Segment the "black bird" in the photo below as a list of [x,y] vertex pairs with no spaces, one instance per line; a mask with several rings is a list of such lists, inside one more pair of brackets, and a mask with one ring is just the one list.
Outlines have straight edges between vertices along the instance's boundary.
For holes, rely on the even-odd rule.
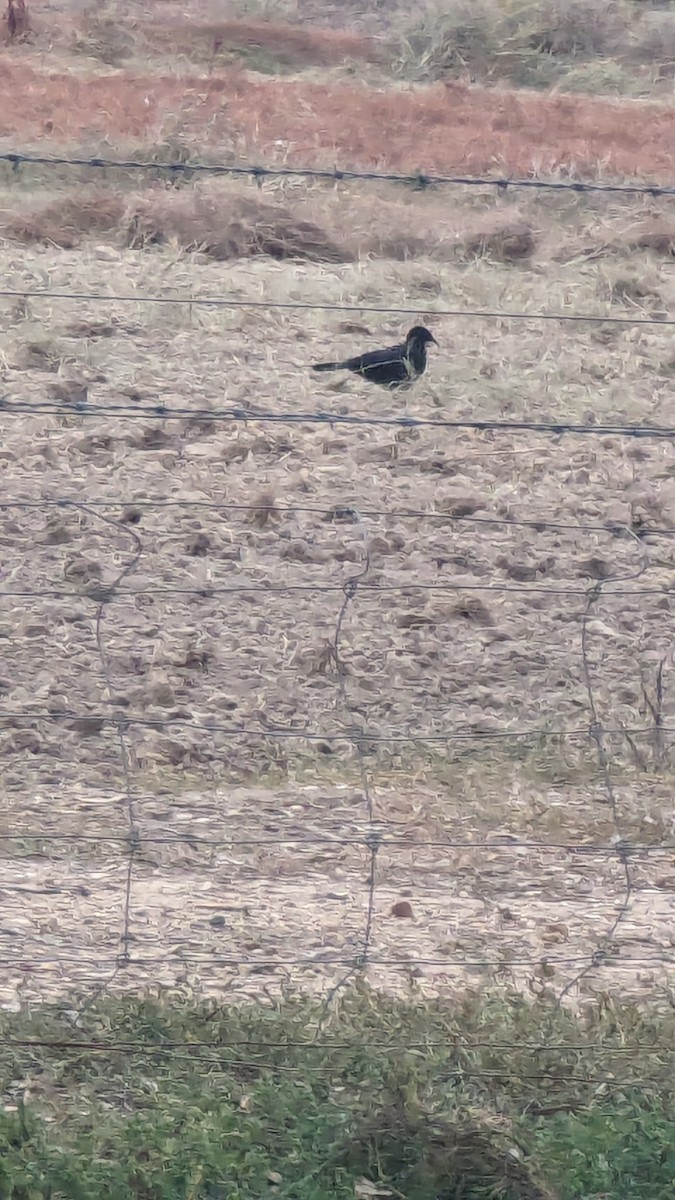
[[340,362],[332,362],[313,364],[311,369],[321,372],[340,370],[347,370],[356,373],[366,380],[390,388],[394,388],[410,383],[424,372],[427,364],[427,347],[429,343],[439,344],[429,330],[422,326],[415,326],[408,332],[405,342],[383,349],[366,353]]

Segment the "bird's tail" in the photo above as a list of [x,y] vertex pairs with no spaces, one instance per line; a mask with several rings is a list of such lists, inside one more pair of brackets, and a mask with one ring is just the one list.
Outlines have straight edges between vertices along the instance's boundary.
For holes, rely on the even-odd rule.
[[345,364],[338,362],[328,362],[326,363],[312,364],[312,370],[319,372],[325,372],[345,369]]

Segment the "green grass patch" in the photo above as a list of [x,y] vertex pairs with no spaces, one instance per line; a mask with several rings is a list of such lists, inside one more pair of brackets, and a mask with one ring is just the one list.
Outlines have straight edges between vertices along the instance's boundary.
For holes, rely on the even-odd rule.
[[461,1197],[465,1200],[581,1200],[660,1200],[672,1194],[675,1165],[674,1051],[675,1016],[671,1010],[651,1014],[603,1002],[578,1019],[549,1002],[508,995],[427,1004],[381,998],[357,983],[329,1010],[297,995],[250,1007],[218,1006],[185,998],[100,1000],[83,1009],[48,1007],[2,1017],[0,1051],[3,1109],[0,1113],[0,1194],[4,1200],[87,1200],[104,1196],[114,1200],[248,1200],[265,1195],[296,1200],[330,1200],[379,1194],[421,1200]]

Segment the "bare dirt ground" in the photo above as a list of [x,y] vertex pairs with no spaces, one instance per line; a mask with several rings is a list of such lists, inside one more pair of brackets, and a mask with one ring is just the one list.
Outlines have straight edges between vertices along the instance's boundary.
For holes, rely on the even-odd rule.
[[[90,792],[86,799],[46,789],[21,811],[24,820],[43,821],[45,808],[53,809],[57,828],[100,829],[102,854],[73,853],[45,832],[42,856],[3,860],[4,940],[1,1002],[10,1005],[98,986],[159,989],[188,986],[221,999],[253,998],[289,987],[326,994],[348,972],[363,948],[368,902],[369,850],[345,845],[344,837],[367,833],[362,795],[351,786],[296,785],[276,788],[230,788],[226,792],[147,798],[136,804],[142,841],[131,888],[130,965],[116,970],[128,869],[118,846],[104,840],[123,825],[124,805]],[[400,992],[453,995],[464,989],[502,985],[555,994],[584,971],[581,994],[619,989],[638,999],[672,987],[675,964],[673,929],[674,851],[637,855],[630,865],[636,892],[612,940],[606,938],[624,897],[623,869],[603,852],[580,853],[551,847],[485,846],[477,812],[459,813],[449,797],[420,784],[374,789],[379,824],[387,825],[391,841],[379,851],[372,934],[366,977],[373,986]],[[593,827],[583,809],[602,810],[603,796],[597,787],[550,789],[547,803],[573,809],[575,837]],[[534,789],[511,795],[511,804],[522,813],[536,798]],[[592,966],[592,953],[606,946],[606,959]],[[410,915],[394,914],[407,899]],[[651,787],[650,806],[659,798]],[[218,844],[200,845],[200,836]],[[186,842],[161,842],[173,836]]]
[[[452,83],[424,88],[388,91],[362,84],[249,76],[238,67],[208,76],[149,76],[121,70],[105,76],[37,70],[23,62],[4,62],[0,74],[0,137],[8,143],[18,137],[32,147],[47,135],[57,147],[76,140],[88,153],[99,153],[102,137],[113,147],[127,148],[133,140],[147,146],[177,141],[190,145],[198,135],[205,153],[218,147],[225,162],[249,158],[333,167],[347,152],[352,167],[433,172],[506,173],[593,177],[603,169],[623,178],[638,175],[646,183],[657,183],[674,172],[675,109],[652,102],[646,119],[637,104],[572,96],[545,96]],[[25,88],[26,100],[19,109],[13,100]],[[387,129],[387,148],[374,132]],[[336,110],[340,115],[339,139],[334,128]]]
[[[558,993],[604,948],[582,986],[643,994],[673,982],[673,619],[675,480],[672,440],[494,434],[463,430],[266,422],[254,413],[511,419],[672,424],[673,333],[669,325],[543,323],[536,313],[672,318],[674,294],[668,205],[584,211],[596,224],[591,247],[570,236],[570,207],[529,206],[538,252],[514,263],[483,251],[452,257],[452,208],[443,198],[367,193],[359,213],[336,191],[342,224],[379,225],[379,252],[350,247],[344,261],[278,261],[189,250],[179,224],[130,244],[117,209],[96,236],[58,240],[59,212],[47,232],[15,225],[55,193],[19,182],[4,195],[0,262],[6,295],[0,299],[0,367],[5,401],[26,408],[3,413],[0,703],[2,764],[1,999],[11,1005],[96,984],[118,987],[194,985],[211,993],[252,995],[290,983],[326,991],[363,952],[372,874],[374,905],[367,977],[378,986],[449,991],[495,980]],[[562,165],[670,181],[672,111],[598,103],[594,100],[488,93],[466,88],[409,91],[248,76],[241,68],[198,85],[226,108],[192,104],[185,79],[130,78],[128,71],[70,74],[31,57],[48,50],[20,47],[23,63],[3,58],[1,85],[13,92],[13,132],[80,149],[89,134],[141,147],[171,129],[202,134],[213,153],[268,151],[290,113],[298,123],[292,153],[397,168],[545,170]],[[430,323],[440,344],[426,377],[404,398],[309,374],[308,363],[396,339],[417,319]],[[427,230],[442,216],[449,228],[422,252],[384,252],[384,220],[410,227],[412,206]],[[260,192],[289,206],[314,203],[331,233],[329,201],[296,189]],[[522,310],[528,321],[434,316],[442,309]],[[241,307],[144,303],[143,296],[235,299]],[[391,127],[387,163],[373,156],[372,124]],[[667,222],[658,238],[627,239],[627,223]],[[128,965],[116,970],[129,883]],[[623,864],[612,851],[620,837],[646,847]],[[588,731],[593,719],[602,727],[607,770]],[[383,837],[373,866],[365,837]],[[250,420],[222,420],[231,405]],[[44,289],[81,298],[35,298]],[[368,312],[389,303],[406,314]],[[158,420],[158,404],[182,415]],[[358,584],[342,616],[346,584]],[[390,915],[405,900],[413,915]]]
[[[657,440],[522,438],[465,432],[221,422],[216,413],[233,404],[289,414],[320,410],[369,416],[566,418],[667,421],[669,383],[658,374],[671,337],[663,330],[545,326],[438,319],[432,323],[441,347],[427,376],[405,400],[352,382],[327,387],[307,372],[308,360],[399,333],[397,322],[316,311],[163,307],[140,303],[14,300],[3,303],[1,343],[7,396],[30,404],[83,396],[111,415],[6,414],[2,456],[7,500],[48,504],[4,509],[2,706],[7,894],[25,898],[24,916],[6,918],[6,999],[108,978],[118,947],[129,831],[123,766],[111,713],[124,716],[140,837],[203,837],[269,845],[141,844],[132,887],[132,955],[140,964],[115,982],[196,980],[209,990],[240,986],[330,982],[358,950],[365,922],[369,851],[339,844],[367,832],[366,808],[352,737],[360,734],[378,830],[440,847],[382,847],[378,861],[373,961],[372,980],[394,987],[419,968],[424,986],[450,989],[486,971],[522,980],[555,971],[556,984],[574,976],[610,926],[625,880],[615,858],[574,858],[557,851],[485,851],[484,838],[506,834],[539,842],[611,842],[618,833],[587,734],[590,716],[580,628],[591,588],[602,587],[587,627],[587,655],[594,698],[617,774],[619,833],[641,843],[672,839],[672,606],[675,485],[671,444]],[[482,263],[464,271],[422,264],[275,265],[263,260],[227,266],[227,291],[238,298],[410,303],[428,301],[431,277],[445,304],[481,305],[514,271]],[[84,252],[6,250],[2,270],[8,287],[99,290],[131,295],[221,292],[223,268],[197,256],[91,247]],[[595,987],[620,979],[639,991],[666,977],[672,924],[672,852],[645,857],[614,961],[592,976]],[[575,309],[597,309],[606,266],[558,268],[559,296],[575,284]],[[518,278],[517,306],[546,311],[547,277],[524,271]],[[341,629],[338,665],[332,651],[345,582],[363,570]],[[157,403],[202,413],[164,423],[137,412]],[[664,660],[666,689],[657,731],[647,703]],[[415,921],[387,917],[391,904],[409,893]],[[319,837],[328,845],[282,846],[283,838]],[[269,965],[236,969],[233,960],[258,958]],[[658,283],[668,304],[672,285],[666,268]],[[474,848],[443,851],[447,841],[474,841]],[[133,564],[108,600],[105,589]],[[73,853],[72,834],[90,838]]]

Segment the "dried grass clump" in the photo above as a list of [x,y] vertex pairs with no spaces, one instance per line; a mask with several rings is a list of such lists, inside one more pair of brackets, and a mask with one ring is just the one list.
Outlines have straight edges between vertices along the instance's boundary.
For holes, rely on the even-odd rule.
[[26,244],[43,243],[66,249],[77,248],[87,236],[108,234],[133,249],[170,243],[188,252],[199,251],[218,261],[260,256],[323,263],[342,263],[364,255],[399,261],[420,258],[446,262],[484,257],[507,264],[529,258],[537,248],[538,236],[517,210],[476,214],[462,207],[449,211],[444,201],[426,197],[424,204],[359,192],[337,197],[317,189],[294,197],[287,203],[269,200],[251,185],[211,180],[176,191],[155,186],[129,199],[114,190],[67,194],[26,212],[0,211],[0,236]]
[[249,519],[253,525],[260,529],[265,528],[279,519],[280,515],[279,511],[276,505],[276,498],[273,489],[264,489],[256,498],[249,512]]
[[[538,260],[564,263],[577,258],[626,258],[636,253],[673,260],[675,256],[675,222],[666,209],[653,206],[641,219],[630,221],[620,207],[581,224],[552,220],[538,203],[500,201],[480,212],[465,203],[450,207],[440,194],[419,195],[401,192],[393,199],[391,189],[343,189],[337,194],[319,187],[280,189],[276,198],[246,182],[211,180],[195,184],[190,181],[180,191],[156,185],[130,196],[112,189],[71,192],[24,210],[0,209],[0,236],[23,244],[40,243],[67,249],[77,248],[91,235],[136,249],[165,243],[188,252],[199,251],[219,261],[256,257],[338,264],[367,256],[386,261],[469,262],[482,258],[506,265]],[[439,294],[437,277],[431,272],[418,284],[431,298]]]
[[137,198],[126,212],[126,243],[133,248],[141,248],[147,245],[174,242],[186,250],[199,251],[218,261],[266,255],[278,260],[290,259],[334,263],[349,261],[354,257],[346,245],[338,243],[317,224],[300,218],[283,205],[271,203],[250,192],[242,194],[227,188],[217,190],[204,187],[178,193],[159,191]]
[[565,70],[558,79],[556,85],[559,91],[566,93],[577,93],[591,95],[607,95],[622,96],[640,94],[644,86],[644,81],[635,78],[628,68],[615,59],[598,57],[587,61],[583,61]]
[[628,230],[622,239],[625,249],[631,252],[638,250],[646,250],[661,256],[671,258],[675,257],[675,220],[665,217],[652,221],[647,221]]
[[194,61],[211,61],[215,58],[225,62],[238,59],[252,69],[265,72],[321,66],[330,67],[347,60],[377,62],[382,56],[382,49],[375,39],[356,34],[297,26],[279,21],[230,20],[206,23],[188,21],[177,23],[140,22],[139,27],[149,48],[184,54]]
[[62,197],[23,213],[0,211],[0,236],[27,244],[37,243],[50,244],[65,249],[77,248],[86,235],[107,233],[117,228],[124,213],[124,200],[111,191],[93,191],[81,194]]
[[[565,80],[570,65],[630,56],[649,65],[663,60],[661,46],[665,44],[667,60],[670,29],[668,21],[650,22],[623,0],[545,0],[525,0],[524,4],[503,0],[429,0],[397,25],[401,45],[392,65],[398,73],[420,79],[437,79],[468,71],[480,78],[500,78],[524,85],[544,86]],[[618,62],[613,73],[609,67],[608,90],[614,90],[623,79]],[[625,75],[626,85],[630,91],[631,77]]]
[[606,219],[600,223],[591,225],[580,234],[571,235],[555,246],[548,245],[549,256],[553,261],[564,262],[579,256],[595,259],[602,258],[629,259],[641,251],[658,258],[675,259],[675,221],[665,212],[626,225],[622,214],[618,214],[614,221]]
[[496,261],[505,263],[518,261],[531,257],[536,247],[535,232],[527,222],[499,215],[492,218],[488,215],[479,226],[467,229],[464,234],[457,233],[456,250],[458,256],[470,258],[487,256]]
[[[345,1157],[345,1166],[359,1170],[366,1161],[376,1161],[386,1178],[396,1178],[403,1184],[407,1195],[436,1195],[440,1197],[476,1196],[499,1196],[507,1200],[557,1200],[557,1193],[542,1180],[520,1152],[514,1153],[516,1138],[507,1118],[494,1116],[486,1109],[474,1108],[475,1119],[469,1120],[456,1115],[432,1120],[398,1103],[363,1118]],[[406,1166],[402,1169],[402,1147]]]
[[490,61],[499,54],[501,13],[497,0],[450,0],[442,6],[431,3],[414,7],[412,16],[403,24],[401,45],[395,67],[399,73],[421,79],[437,79],[470,66],[477,70],[487,71]]
[[386,201],[355,195],[350,198],[349,206],[341,212],[338,206],[331,218],[332,226],[343,227],[345,236],[359,253],[401,261],[418,258],[429,258],[442,262],[465,261],[487,256],[497,262],[510,263],[529,258],[538,246],[538,233],[515,209],[508,212],[488,212],[478,215],[460,206],[451,210],[442,199],[426,198],[424,204]]
[[513,24],[509,31],[521,45],[551,55],[590,57],[595,55],[610,54],[621,48],[627,40],[629,18],[627,8],[613,0],[596,0],[590,5],[587,0],[531,0],[526,6],[514,10]]
[[87,13],[84,17],[81,29],[77,34],[73,42],[73,51],[94,58],[108,66],[119,66],[132,57],[136,48],[136,38],[128,24],[117,19]]
[[579,259],[630,259],[637,253],[643,252],[643,267],[648,262],[647,257],[671,259],[675,257],[675,220],[665,211],[655,210],[649,215],[640,220],[627,222],[625,212],[620,209],[606,213],[601,220],[592,218],[584,223],[581,228],[562,228],[549,224],[542,238],[541,255],[552,262],[567,262]]
[[651,62],[675,68],[675,11],[648,11],[643,14],[641,20],[636,23],[633,37],[632,56],[639,61]]
[[532,256],[538,243],[532,228],[523,221],[487,221],[484,228],[458,229],[429,228],[425,236],[408,234],[401,230],[392,235],[378,233],[376,228],[362,243],[363,249],[381,258],[391,258],[403,260],[413,258],[432,258],[445,263],[457,258],[462,262],[475,258],[491,258],[496,263],[515,263]]

